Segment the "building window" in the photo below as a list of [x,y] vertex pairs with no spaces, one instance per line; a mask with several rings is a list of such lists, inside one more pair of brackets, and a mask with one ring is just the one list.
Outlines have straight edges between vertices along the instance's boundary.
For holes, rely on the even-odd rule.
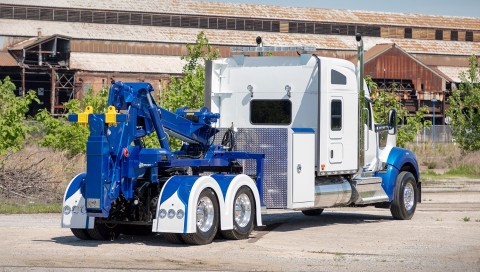
[[354,25],[349,25],[348,28],[348,35],[352,35],[352,36],[356,35],[356,26]]
[[331,130],[334,131],[340,131],[342,128],[342,101],[337,99],[331,101]]
[[451,31],[451,40],[454,41],[458,41],[458,31]]
[[304,23],[298,23],[298,28],[297,32],[300,33],[305,33],[306,28],[306,24]]
[[443,40],[443,30],[436,30],[435,33],[435,40]]
[[380,27],[370,26],[357,26],[357,32],[361,34],[363,36],[380,37],[381,35]]
[[405,28],[404,33],[404,38],[409,39],[413,38],[412,37],[412,28]]
[[315,34],[331,34],[331,28],[332,28],[331,24],[315,24]]
[[252,100],[250,104],[250,120],[251,124],[261,125],[287,125],[291,123],[292,117],[292,105],[290,100],[259,100]]
[[347,81],[346,76],[339,72],[335,70],[331,70],[331,84],[344,85],[348,84],[347,83]]
[[298,28],[297,23],[293,22],[289,22],[289,32],[292,33],[296,33],[298,32]]
[[307,33],[314,34],[314,24],[312,23],[306,23],[306,30],[305,32]]
[[465,40],[468,41],[473,41],[473,32],[471,31],[467,31],[466,33]]

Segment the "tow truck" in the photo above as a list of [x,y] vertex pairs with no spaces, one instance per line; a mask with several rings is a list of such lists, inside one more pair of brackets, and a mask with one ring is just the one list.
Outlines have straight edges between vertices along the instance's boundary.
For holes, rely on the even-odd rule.
[[[79,239],[113,240],[122,233],[137,234],[162,233],[169,242],[199,245],[210,243],[218,234],[227,239],[247,239],[255,226],[262,226],[262,211],[269,209],[288,209],[297,210],[308,216],[319,216],[325,208],[344,206],[362,206],[373,205],[380,208],[389,208],[394,219],[411,220],[420,199],[421,189],[417,160],[411,151],[396,147],[397,118],[395,109],[389,112],[388,124],[375,124],[368,89],[363,78],[363,42],[361,36],[357,34],[358,56],[357,66],[346,60],[317,56],[311,47],[243,47],[231,49],[236,53],[233,57],[206,62],[205,105],[200,111],[183,108],[170,112],[158,106],[152,95],[154,88],[148,83],[113,82],[109,92],[107,113],[95,114],[88,106],[84,113],[69,115],[69,120],[89,126],[90,132],[86,150],[87,170],[74,177],[68,186],[63,200],[62,227],[67,228]],[[161,148],[146,148],[142,138],[155,133]],[[298,56],[256,56],[256,53],[298,51]],[[179,138],[183,142],[180,150],[171,150],[168,137]],[[380,133],[388,133],[385,146],[380,145]]]

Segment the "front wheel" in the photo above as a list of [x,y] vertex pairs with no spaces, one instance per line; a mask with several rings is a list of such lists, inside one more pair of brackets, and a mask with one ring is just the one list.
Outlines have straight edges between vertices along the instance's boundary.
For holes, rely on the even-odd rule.
[[216,196],[213,190],[209,188],[205,188],[200,194],[198,198],[196,209],[196,232],[192,233],[182,234],[181,236],[186,243],[194,245],[202,245],[206,244],[211,243],[217,233],[219,220],[219,207]]
[[418,201],[418,192],[415,178],[412,173],[404,171],[397,176],[395,188],[394,193],[394,198],[390,207],[391,213],[394,218],[398,220],[408,220],[412,218],[414,214],[416,209],[416,205]]
[[237,191],[233,205],[233,230],[228,230],[222,231],[222,236],[228,239],[234,240],[247,239],[250,235],[253,230],[254,226],[254,221],[256,212],[255,205],[255,200],[251,191],[248,187],[244,186]]

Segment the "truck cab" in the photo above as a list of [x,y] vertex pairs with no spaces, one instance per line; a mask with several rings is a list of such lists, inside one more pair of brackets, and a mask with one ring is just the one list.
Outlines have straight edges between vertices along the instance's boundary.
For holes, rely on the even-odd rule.
[[[206,74],[207,82],[205,92],[207,106],[221,115],[218,125],[220,129],[234,128],[236,132],[236,149],[265,154],[265,176],[262,191],[266,208],[285,208],[301,210],[306,214],[318,213],[324,208],[347,205],[371,205],[390,207],[395,201],[395,189],[401,172],[408,173],[408,188],[397,193],[405,205],[405,195],[414,196],[408,199],[409,211],[403,210],[402,215],[392,211],[395,218],[407,219],[413,214],[421,189],[416,159],[412,152],[396,147],[396,113],[391,111],[391,124],[376,124],[373,115],[369,91],[363,79],[359,80],[363,65],[355,65],[347,60],[323,57],[308,52],[315,48],[303,47],[273,47],[234,48],[237,54],[230,58],[216,60],[207,64]],[[265,52],[288,51],[297,51],[297,56],[263,56]],[[382,131],[388,131],[386,146],[380,147],[378,134]],[[254,167],[247,166],[245,171],[253,171]]]

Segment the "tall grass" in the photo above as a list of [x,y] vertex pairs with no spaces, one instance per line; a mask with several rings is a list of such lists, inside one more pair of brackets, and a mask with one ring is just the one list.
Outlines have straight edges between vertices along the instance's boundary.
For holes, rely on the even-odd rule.
[[85,158],[83,155],[70,158],[63,152],[54,151],[48,148],[42,148],[31,145],[17,152],[8,154],[0,158],[0,213],[21,213],[56,212],[60,211],[61,202],[67,185],[72,178],[79,173],[84,171],[85,167]]
[[421,168],[422,172],[428,175],[434,175],[438,173],[433,170],[441,170],[445,175],[452,176],[463,176],[467,177],[480,178],[480,151],[466,153],[461,150],[459,146],[452,143],[445,144],[437,144],[433,148],[431,144],[424,144],[418,145],[410,144],[406,147],[414,152],[417,157],[418,162]]

